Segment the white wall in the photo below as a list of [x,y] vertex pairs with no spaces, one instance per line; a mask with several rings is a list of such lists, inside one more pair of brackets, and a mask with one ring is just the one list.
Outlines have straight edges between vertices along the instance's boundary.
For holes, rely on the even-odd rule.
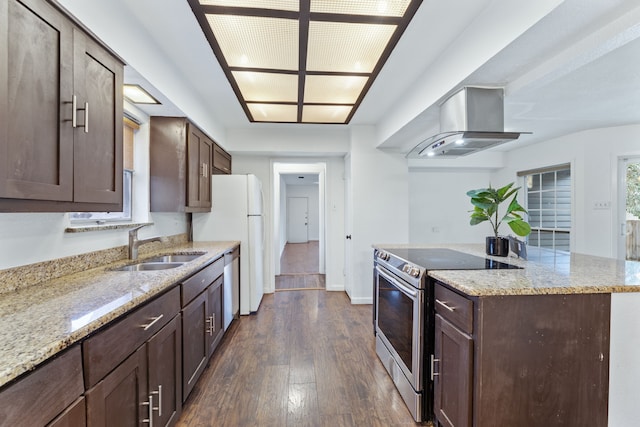
[[472,171],[448,169],[444,171],[424,170],[411,170],[409,174],[409,243],[483,243],[485,237],[492,234],[489,224],[481,224],[474,226],[469,225],[471,205],[470,200],[466,193],[469,190],[488,186],[491,181],[491,171]]
[[308,236],[309,240],[319,240],[319,185],[286,185],[286,200],[290,197],[298,197],[307,198],[308,202]]
[[[572,208],[573,222],[571,246],[573,252],[608,257],[616,257],[618,233],[617,221],[618,209],[616,201],[618,196],[617,176],[618,172],[618,159],[623,156],[640,154],[640,124],[583,131],[508,152],[506,162],[507,166],[491,176],[496,183],[506,183],[515,180],[518,171],[565,163],[572,163],[573,204]],[[593,209],[596,201],[611,201],[611,209]]]
[[376,149],[375,128],[368,126],[358,126],[353,128],[351,139],[350,169],[351,173],[352,215],[353,283],[348,286],[351,290],[350,296],[352,303],[363,304],[371,304],[373,293],[373,275],[372,268],[373,252],[372,245],[388,243],[408,243],[409,216],[408,171],[407,162],[403,155],[389,153]]

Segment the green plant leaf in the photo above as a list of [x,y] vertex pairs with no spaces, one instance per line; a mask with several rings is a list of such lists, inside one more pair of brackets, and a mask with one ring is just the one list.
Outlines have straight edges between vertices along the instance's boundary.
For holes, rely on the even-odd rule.
[[512,231],[519,236],[526,236],[530,234],[531,228],[529,224],[525,221],[521,219],[513,219],[507,222]]

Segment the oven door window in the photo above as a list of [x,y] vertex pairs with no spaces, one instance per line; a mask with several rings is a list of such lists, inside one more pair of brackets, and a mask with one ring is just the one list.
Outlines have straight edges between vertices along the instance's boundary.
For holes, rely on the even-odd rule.
[[402,292],[391,282],[382,275],[378,275],[378,314],[377,323],[379,328],[398,354],[407,368],[411,371],[413,367],[414,329],[414,300]]

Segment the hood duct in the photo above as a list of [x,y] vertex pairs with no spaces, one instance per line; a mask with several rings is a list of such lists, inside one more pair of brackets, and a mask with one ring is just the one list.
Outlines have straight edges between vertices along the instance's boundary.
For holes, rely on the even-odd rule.
[[520,135],[528,132],[504,132],[504,92],[502,88],[490,88],[466,87],[447,99],[440,107],[440,128],[441,132],[421,142],[407,154],[407,158],[440,157],[452,158],[466,155],[504,143],[518,139]]

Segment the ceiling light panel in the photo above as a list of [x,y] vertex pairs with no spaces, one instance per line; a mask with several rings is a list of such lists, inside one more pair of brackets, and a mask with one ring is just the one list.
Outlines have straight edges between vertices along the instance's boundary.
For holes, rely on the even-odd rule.
[[299,0],[200,0],[200,5],[216,6],[231,7],[254,8],[259,8],[280,10],[293,11],[299,11]]
[[305,103],[347,104],[355,104],[369,77],[361,76],[338,76],[308,75],[305,80],[304,99]]
[[298,47],[299,43],[298,28],[298,21],[290,19],[248,16],[226,15],[206,15],[207,20],[217,40],[226,62],[230,67],[257,68],[283,70],[298,70]]
[[259,122],[297,122],[297,112],[298,108],[297,105],[267,104],[263,103],[247,103],[247,106],[250,111],[254,121]]
[[306,123],[333,123],[340,124],[345,123],[353,106],[327,106],[305,105],[303,108],[302,121]]
[[310,5],[311,12],[361,15],[382,16],[402,17],[412,0],[370,0],[348,1],[322,0],[311,0]]
[[309,34],[307,60],[307,71],[332,71],[352,73],[369,73],[373,71],[397,26],[393,25],[365,24],[335,22],[313,21],[309,23]]
[[298,102],[298,78],[297,74],[281,74],[261,72],[233,71],[232,73],[245,101],[252,102]]

